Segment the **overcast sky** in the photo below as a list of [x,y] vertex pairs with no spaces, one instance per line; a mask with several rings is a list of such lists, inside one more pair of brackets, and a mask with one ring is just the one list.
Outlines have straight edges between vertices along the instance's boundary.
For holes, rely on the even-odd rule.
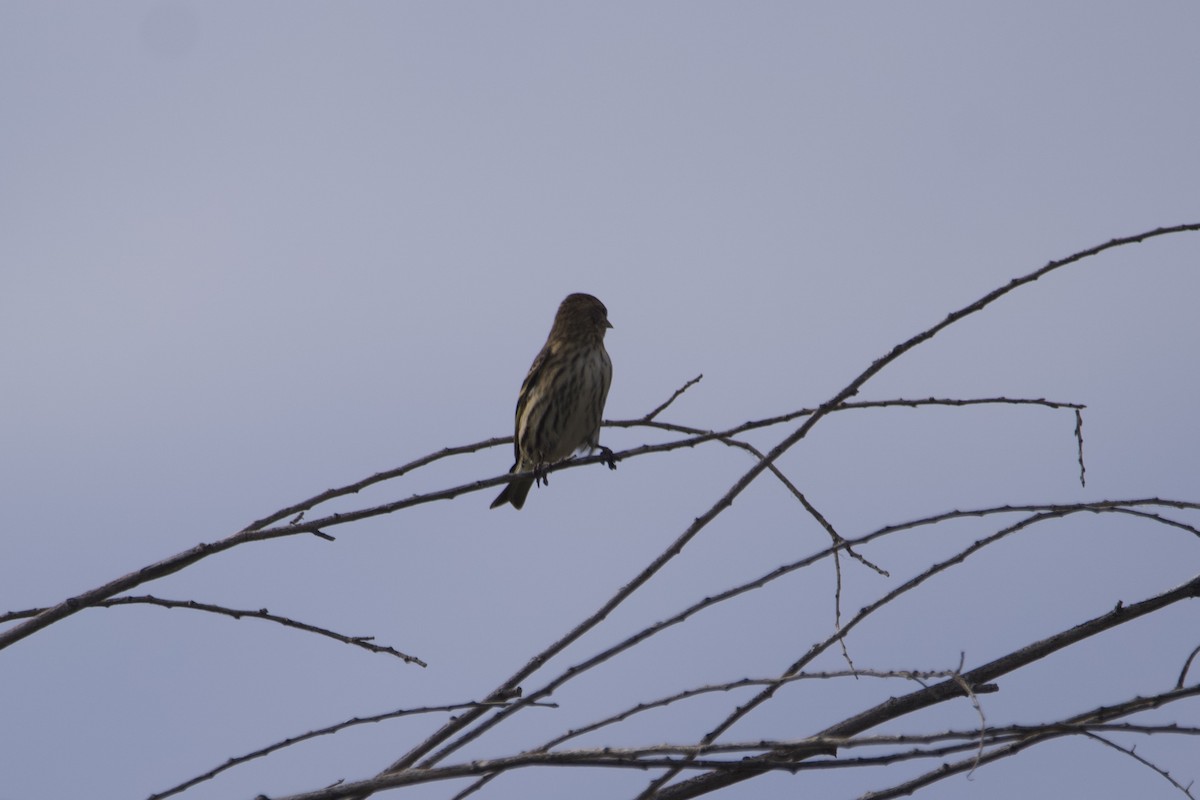
[[[317,493],[449,446],[510,434],[517,389],[563,295],[587,290],[608,305],[614,377],[606,417],[641,417],[690,378],[705,375],[663,418],[709,429],[822,403],[895,344],[1014,277],[1085,247],[1159,226],[1200,221],[1200,7],[1194,3],[412,2],[8,2],[0,19],[0,613],[57,602]],[[519,511],[487,509],[495,489],[336,530],[336,543],[303,536],[236,549],[136,592],[271,611],[394,646],[428,661],[427,670],[263,623],[146,607],[85,611],[0,653],[0,800],[144,797],[254,748],[359,714],[479,698],[619,589],[751,465],[745,454],[712,446],[558,474]],[[1200,234],[1184,234],[1110,252],[1027,286],[898,361],[864,388],[863,398],[1014,396],[1084,403],[1088,485],[1079,487],[1071,412],[1008,407],[860,412],[830,418],[780,464],[845,535],[955,507],[1147,496],[1200,499],[1196,397]],[[1194,576],[1196,540],[1149,524],[1092,517],[1043,526],[932,586],[847,642],[861,667],[938,669],[971,665]],[[776,673],[831,631],[833,577],[826,565],[669,636],[554,697],[561,703],[462,755],[508,753],[628,704],[699,684]],[[824,533],[764,476],[658,579],[570,654],[569,664],[697,599],[824,546]],[[1092,707],[1098,696],[1074,691],[1094,679],[1124,697],[1168,687],[1198,639],[1195,608],[1181,608],[1004,686],[989,720],[1031,722]],[[935,786],[924,797],[1178,797],[1146,767],[1092,743],[1070,740]],[[440,716],[372,726],[256,762],[183,795],[194,799],[279,795],[373,774],[442,721]],[[997,525],[990,522],[897,539],[868,552],[893,578],[848,565],[843,602],[852,611]],[[478,796],[633,797],[646,775],[531,772],[497,782]],[[500,447],[460,458],[338,505],[348,509],[503,473],[512,453]],[[806,736],[846,712],[798,689],[734,730],[735,737]],[[900,771],[769,777],[737,789],[739,797],[777,797],[806,788],[847,799],[897,782]],[[613,744],[694,740],[737,702],[725,696],[612,732]],[[1200,779],[1196,743],[1153,739],[1138,746],[1185,782]],[[663,438],[643,429],[605,429],[614,450]],[[929,728],[978,722],[965,702]],[[446,783],[410,795],[444,799],[462,786]],[[785,426],[752,438],[768,448],[793,429]],[[1195,700],[1164,716],[1195,721]]]

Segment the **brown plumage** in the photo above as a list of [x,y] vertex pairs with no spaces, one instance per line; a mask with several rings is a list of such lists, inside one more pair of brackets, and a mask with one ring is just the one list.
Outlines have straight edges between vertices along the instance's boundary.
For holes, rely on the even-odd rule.
[[[612,327],[607,318],[607,309],[598,299],[588,294],[576,293],[565,298],[559,306],[550,334],[534,361],[521,387],[515,412],[514,464],[510,473],[535,471],[566,458],[582,447],[598,449],[601,419],[612,376],[611,362],[603,344],[606,331]],[[529,477],[511,481],[491,504],[492,509],[509,502],[520,510],[536,478]]]

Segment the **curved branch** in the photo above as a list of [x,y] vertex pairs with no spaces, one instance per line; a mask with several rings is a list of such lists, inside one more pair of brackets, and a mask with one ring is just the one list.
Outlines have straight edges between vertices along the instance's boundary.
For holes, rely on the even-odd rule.
[[[304,534],[314,534],[331,540],[321,529],[396,512],[406,508],[498,486],[520,476],[510,473],[408,498],[404,500],[302,522],[303,513],[321,503],[355,493],[372,485],[401,476],[416,469],[447,457],[511,443],[511,437],[498,437],[464,445],[447,448],[414,460],[402,466],[320,494],[275,512],[216,542],[200,544],[43,609],[23,623],[0,633],[0,650],[83,609],[149,582],[174,574],[208,557],[247,543]],[[796,412],[740,425],[725,432],[704,432],[680,440],[656,445],[646,445],[615,453],[610,457],[619,460],[695,446],[702,443],[730,438],[741,432],[775,425],[814,413],[806,409]],[[848,406],[860,408],[918,404],[969,405],[984,403],[1036,404],[1054,408],[1074,408],[1078,405],[1050,401],[1002,398],[960,401],[931,399],[916,401],[879,401]],[[568,460],[548,467],[547,472],[607,462],[608,454]],[[645,426],[669,429],[659,422],[634,421],[605,423],[619,427]],[[12,612],[0,618],[4,622],[28,617],[24,612]],[[288,517],[293,518],[290,523],[274,527],[270,526]]]
[[[412,663],[422,667],[428,667],[427,663],[418,657],[406,654],[391,647],[374,644],[372,636],[348,636],[334,631],[270,613],[267,609],[251,610],[230,608],[191,600],[183,601],[160,598],[149,595],[111,598],[97,603],[95,607],[113,607],[138,604],[151,605],[169,609],[182,608],[206,612],[231,617],[235,619],[252,618],[273,622],[287,627],[312,633],[344,643],[359,647],[370,652],[392,655],[408,663]],[[39,613],[42,609],[37,609],[32,613]]]

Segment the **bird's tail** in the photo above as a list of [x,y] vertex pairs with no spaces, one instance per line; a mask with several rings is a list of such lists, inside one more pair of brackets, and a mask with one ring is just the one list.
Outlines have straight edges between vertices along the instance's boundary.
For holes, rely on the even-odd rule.
[[490,508],[496,508],[509,502],[516,509],[521,509],[534,482],[532,478],[514,480],[507,485],[491,504]]

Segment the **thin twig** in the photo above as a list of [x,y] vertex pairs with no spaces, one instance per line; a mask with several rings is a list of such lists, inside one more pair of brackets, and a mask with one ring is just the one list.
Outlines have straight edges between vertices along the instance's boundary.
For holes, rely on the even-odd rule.
[[1077,443],[1079,470],[1079,475],[1081,487],[1086,487],[1086,469],[1084,460],[1083,441],[1083,423],[1082,408],[1075,408],[1075,436]]
[[[961,675],[970,686],[994,682],[997,678],[1042,659],[1086,639],[1184,600],[1200,597],[1200,574],[1186,583],[1138,603],[1120,607],[1026,646]],[[949,680],[899,698],[893,698],[822,731],[821,736],[852,736],[881,724],[961,695],[962,689],[956,680]],[[687,800],[753,777],[758,773],[752,763],[747,763],[741,773],[712,772],[669,786],[659,792],[660,800]],[[1138,697],[1124,704],[1108,706],[1068,719],[1066,723],[1105,722],[1139,711],[1155,708],[1180,698],[1200,695],[1200,684],[1163,693],[1152,697]],[[888,790],[887,797],[905,796],[942,777],[940,770]],[[951,765],[943,765],[943,769],[961,773],[1000,757],[994,752]],[[1031,740],[1010,745],[1013,754],[1035,742]],[[812,753],[792,752],[793,758],[808,758]]]
[[959,687],[963,693],[971,702],[980,720],[978,732],[978,747],[976,755],[977,762],[983,757],[988,731],[986,717],[978,697],[978,693],[970,683],[962,677],[962,671],[965,665],[965,652],[960,654],[960,660],[958,668],[951,677]]
[[[509,756],[391,774],[351,783],[340,783],[321,790],[279,798],[275,800],[339,800],[386,789],[473,776],[488,776],[523,767],[602,767],[626,769],[671,768],[714,770],[714,774],[736,778],[751,768],[757,775],[765,772],[852,768],[867,765],[879,765],[917,758],[936,758],[974,748],[978,730],[940,733],[852,738],[829,734],[793,741],[765,741],[712,745],[660,745],[637,748],[605,748],[550,752],[532,751]],[[1013,742],[1008,747],[991,751],[982,760],[987,763],[1048,739],[1099,731],[1200,735],[1200,729],[1175,726],[1110,725],[1096,721],[1099,717],[1119,718],[1149,707],[1157,707],[1200,694],[1200,687],[1191,687],[1183,692],[1174,691],[1106,707],[1064,721],[1034,726],[1007,726],[989,731],[989,743]],[[946,747],[889,753],[880,756],[798,763],[793,754],[853,747],[874,747],[903,744],[907,742],[928,743],[948,740],[956,743]],[[769,752],[736,760],[699,759],[696,754],[741,753],[769,748]],[[964,771],[976,762],[973,758],[926,773],[935,781],[943,770]],[[870,793],[870,797],[898,796],[904,787],[914,789],[911,782],[882,793]]]
[[1200,646],[1198,646],[1188,656],[1182,668],[1177,682],[1176,687],[1182,689],[1186,682],[1187,675],[1192,663],[1200,652]]
[[[1112,500],[1096,503],[1021,507],[1007,506],[950,513],[885,527],[848,542],[851,546],[860,546],[883,536],[961,515],[978,516],[1019,511],[1031,515],[976,543],[955,556],[935,566],[861,610],[851,623],[810,649],[806,655],[752,701],[739,707],[746,710],[766,699],[791,678],[874,611],[938,573],[961,561],[983,547],[1036,523],[1077,513],[1103,513],[1114,511]],[[759,577],[717,594],[706,597],[672,616],[645,628],[583,661],[573,664],[539,688],[526,692],[524,700],[509,706],[473,728],[454,744],[460,745],[477,738],[522,709],[521,702],[533,702],[551,695],[565,684],[670,627],[680,624],[701,611],[758,588],[831,555],[843,546],[839,544],[774,569]],[[425,768],[432,764],[432,759],[420,765]],[[707,741],[715,740],[715,735],[711,734]]]
[[[856,627],[870,615],[902,595],[916,588],[934,576],[957,564],[961,563],[978,551],[1015,533],[1040,522],[1063,515],[1055,513],[1042,513],[1029,516],[973,543],[949,558],[934,564],[925,570],[861,609],[846,626],[821,642],[813,646],[801,657],[781,673],[781,679],[802,670],[818,656]],[[772,698],[783,683],[766,687],[750,700],[740,705],[701,739],[702,744],[713,742],[726,731],[756,708]],[[638,796],[639,800],[650,800],[668,780],[678,774],[678,769],[673,772],[669,770],[655,780]]]
[[[712,693],[724,693],[747,687],[772,685],[779,682],[780,678],[745,678],[735,681],[684,690],[668,696],[641,703],[586,726],[571,730],[542,745],[538,750],[549,750],[571,739],[620,722],[643,712],[668,706],[680,701]],[[907,670],[893,671],[855,668],[850,670],[838,671],[802,672],[786,677],[783,682],[790,683],[805,680],[824,680],[842,678],[870,678],[914,681],[924,686],[924,681],[935,678],[950,678],[959,673],[952,670],[939,670],[919,671]],[[977,693],[988,693],[996,690],[995,686],[974,687]]]
[[1119,745],[1103,736],[1091,731],[1085,731],[1084,735],[1130,757],[1134,760],[1150,769],[1166,780],[1186,797],[1192,800],[1197,800],[1190,790],[1190,785],[1186,787],[1173,778],[1169,772],[1137,754],[1133,748],[1129,748]]
[[235,757],[231,757],[223,764],[164,791],[150,796],[147,800],[159,800],[182,792],[194,786],[207,781],[232,768],[273,753],[296,744],[316,738],[334,734],[358,725],[371,724],[412,715],[457,711],[484,705],[475,701],[448,705],[396,710],[366,717],[356,717],[319,729],[285,739],[260,749]]
[[649,422],[653,420],[663,411],[669,407],[672,403],[692,386],[699,382],[703,378],[703,374],[698,374],[697,376],[688,381],[673,393],[671,397],[657,407],[642,418],[642,421]]
[[265,620],[288,627],[312,633],[365,649],[370,652],[388,654],[425,668],[428,664],[419,658],[399,651],[391,647],[375,644],[372,636],[350,636],[306,623],[273,614],[264,608],[258,610],[236,609],[191,600],[183,601],[160,598],[149,595],[142,596],[125,596],[113,598],[96,603],[94,607],[114,607],[126,605],[142,604],[168,608],[183,608],[217,614],[238,619],[245,617]]
[[[1148,697],[1137,697],[1123,703],[1098,708],[1038,730],[1032,730],[1008,746],[991,751],[980,761],[986,764],[1015,755],[1031,746],[1065,735],[1085,732],[1089,727],[1089,723],[1100,723],[1150,709],[1160,707],[1174,701],[1200,695],[1200,685],[1184,688]],[[885,790],[865,793],[858,800],[889,800],[909,796],[920,789],[956,774],[965,772],[979,765],[972,759],[951,763],[942,763],[940,767]]]
[[[922,331],[896,346],[888,353],[874,362],[815,412],[801,427],[777,445],[771,452],[766,463],[772,462],[780,455],[806,436],[809,430],[829,409],[838,407],[859,392],[862,386],[885,367],[910,350],[931,339],[943,330],[964,318],[980,311],[1014,290],[1037,280],[1053,271],[1110,249],[1173,233],[1200,230],[1200,223],[1196,223],[1153,230],[1132,236],[1113,239],[1107,242],[1075,253],[1063,259],[1055,260],[988,293],[976,301],[953,312],[940,322]],[[759,465],[746,474],[710,510],[710,518],[716,515],[737,496],[747,483],[761,473],[763,467]],[[714,738],[772,694],[768,689],[754,702],[737,710],[710,735]],[[667,771],[653,780],[644,792],[639,796],[639,800],[650,800],[662,786],[679,772],[675,769]]]
[[[395,468],[320,494],[271,514],[218,541],[200,544],[43,609],[39,614],[22,624],[0,633],[0,650],[87,607],[148,582],[171,575],[206,558],[247,543],[304,534],[320,534],[327,539],[332,539],[322,529],[394,512],[421,504],[450,499],[466,493],[492,488],[529,474],[505,473],[499,476],[411,497],[405,500],[333,515],[302,523],[303,512],[318,504],[360,491],[368,486],[397,477],[451,455],[464,454],[512,442],[512,437],[497,437],[465,445],[448,447]],[[741,432],[776,425],[801,417],[811,417],[813,411],[807,409],[768,419],[745,423],[726,431],[694,435],[678,441],[632,448],[612,455],[619,460],[695,446],[707,442],[731,438]],[[933,404],[942,405],[971,405],[987,403],[1034,404],[1054,408],[1075,406],[1052,401],[1004,398],[959,401],[931,399],[920,401],[878,401],[867,403],[845,404],[845,408],[883,407],[890,404],[907,405]],[[548,472],[608,462],[609,456],[599,455],[560,462],[547,468]],[[665,428],[662,423],[633,420],[605,423],[617,427],[643,426]],[[0,618],[0,622],[18,619],[21,612],[14,612]],[[293,517],[286,524],[268,527],[288,517]]]

